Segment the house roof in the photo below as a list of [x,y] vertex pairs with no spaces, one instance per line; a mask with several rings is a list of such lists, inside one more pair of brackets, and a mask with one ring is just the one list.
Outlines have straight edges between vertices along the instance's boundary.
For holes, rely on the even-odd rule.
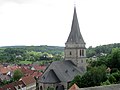
[[67,40],[66,45],[67,43],[70,44],[68,43],[73,44],[85,44],[85,43],[81,34],[80,31],[78,20],[76,11],[76,7],[74,7],[74,12],[72,24],[71,29],[71,31]]
[[0,90],[3,90],[1,87]]
[[43,74],[41,72],[35,71],[32,75],[32,76],[37,78],[41,76]]
[[29,76],[25,76],[27,77],[22,77],[21,80],[23,81],[25,85],[28,85],[36,82],[37,81],[33,78],[35,77]]
[[4,68],[0,68],[0,72],[3,74],[5,74],[10,71],[9,70],[7,67],[2,67]]
[[17,90],[17,87],[19,90],[22,86],[22,88],[26,86],[25,85],[22,81],[19,81],[15,82],[5,85],[2,87],[1,86],[2,90]]
[[[83,73],[81,69],[75,66],[72,61],[68,60],[63,60],[65,61],[58,61],[52,62],[48,68],[46,70],[39,80],[39,82],[44,83],[53,83],[52,81],[53,79],[55,83],[56,80],[58,83],[58,81],[63,82],[68,82],[73,80],[76,75],[81,74]],[[48,78],[50,79],[47,79]]]
[[1,82],[2,81],[5,80],[10,80],[10,76],[1,74],[0,77]]
[[34,71],[23,67],[20,69],[23,74],[26,75],[31,75],[35,72]]
[[75,84],[71,86],[69,90],[80,90],[80,88]]
[[34,69],[37,70],[45,70],[46,66],[42,66],[36,65],[32,67],[36,68]]

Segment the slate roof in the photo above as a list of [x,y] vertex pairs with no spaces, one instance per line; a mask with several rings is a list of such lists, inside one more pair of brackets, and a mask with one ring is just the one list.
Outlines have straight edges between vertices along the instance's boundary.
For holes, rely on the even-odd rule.
[[85,44],[85,43],[81,34],[80,31],[78,20],[77,18],[76,7],[74,7],[74,12],[72,24],[71,31],[67,40],[66,45],[67,43],[74,44]]
[[75,66],[77,65],[73,64],[73,62],[69,60],[65,60],[63,61],[58,61],[52,62],[48,68],[46,70],[39,80],[40,83],[47,83],[62,82],[68,82],[73,80],[76,75],[81,74],[83,73],[81,69]]
[[43,81],[47,81],[44,83],[59,83],[60,81],[56,74],[55,73],[53,69],[49,70],[51,71],[45,73],[43,77]]

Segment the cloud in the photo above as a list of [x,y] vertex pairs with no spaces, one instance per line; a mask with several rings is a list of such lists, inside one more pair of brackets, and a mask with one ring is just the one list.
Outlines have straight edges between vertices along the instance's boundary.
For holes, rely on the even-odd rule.
[[27,3],[35,0],[0,0],[0,5],[2,5],[6,3],[13,2],[19,4]]

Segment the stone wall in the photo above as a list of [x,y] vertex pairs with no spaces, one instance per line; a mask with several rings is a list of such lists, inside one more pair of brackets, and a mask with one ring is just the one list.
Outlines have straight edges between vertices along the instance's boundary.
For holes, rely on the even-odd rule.
[[111,85],[101,86],[92,87],[86,88],[81,88],[78,90],[120,90],[120,84],[115,84]]

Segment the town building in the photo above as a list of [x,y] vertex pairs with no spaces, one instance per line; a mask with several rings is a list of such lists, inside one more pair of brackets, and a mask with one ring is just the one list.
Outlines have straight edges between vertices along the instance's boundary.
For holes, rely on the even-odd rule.
[[76,10],[76,7],[74,7],[73,21],[72,22],[71,31],[67,40],[65,44],[64,54],[65,54],[64,60],[52,62],[45,71],[44,73],[39,80],[39,90],[46,90],[48,88],[54,88],[56,90],[68,90],[69,83],[73,80],[76,75],[83,74],[86,70],[86,52],[85,43],[81,34],[78,21]]

